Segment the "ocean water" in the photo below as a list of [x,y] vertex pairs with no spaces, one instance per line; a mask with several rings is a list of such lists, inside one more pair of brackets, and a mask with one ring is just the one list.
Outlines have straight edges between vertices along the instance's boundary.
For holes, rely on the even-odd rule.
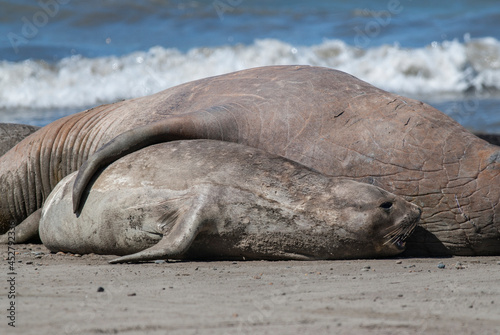
[[130,0],[13,0],[0,2],[0,122],[17,122],[38,125],[45,125],[60,117],[97,105],[150,94],[187,81],[257,66],[281,64],[308,64],[335,68],[349,73],[378,87],[427,102],[448,114],[467,127],[476,131],[500,133],[500,2],[493,0],[418,1],[406,0],[295,1],[229,0],[185,1],[147,0],[138,2]]

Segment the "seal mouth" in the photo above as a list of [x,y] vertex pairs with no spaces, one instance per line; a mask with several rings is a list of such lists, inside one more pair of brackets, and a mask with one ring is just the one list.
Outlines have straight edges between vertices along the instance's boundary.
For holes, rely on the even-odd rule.
[[399,240],[394,243],[394,245],[400,250],[404,250],[406,247],[406,242],[403,240]]
[[405,220],[400,224],[398,225],[383,237],[387,239],[384,245],[392,244],[400,250],[404,250],[406,246],[406,240],[411,234],[415,229],[418,223],[418,220]]

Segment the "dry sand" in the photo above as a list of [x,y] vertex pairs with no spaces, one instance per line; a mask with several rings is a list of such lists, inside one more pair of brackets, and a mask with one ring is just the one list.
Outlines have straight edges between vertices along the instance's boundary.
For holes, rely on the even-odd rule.
[[[16,246],[14,269],[15,275],[10,275],[6,246],[2,246],[3,272],[1,301],[2,319],[0,327],[0,334],[261,334],[500,334],[500,257],[407,258],[380,260],[327,261],[302,262],[296,261],[181,262],[111,265],[106,263],[114,256],[51,254],[41,245],[26,244]],[[15,328],[9,326],[8,311],[11,302],[15,302]],[[11,289],[15,290],[15,298],[8,296]],[[11,286],[8,279],[13,276],[16,282]],[[446,266],[442,269],[438,268],[440,261]]]

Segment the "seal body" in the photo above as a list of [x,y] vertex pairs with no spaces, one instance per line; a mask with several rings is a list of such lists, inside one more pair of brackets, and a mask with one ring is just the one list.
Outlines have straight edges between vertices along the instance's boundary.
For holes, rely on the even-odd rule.
[[83,186],[95,171],[115,158],[148,144],[180,138],[210,138],[243,143],[294,160],[328,175],[355,178],[375,185],[405,197],[423,209],[420,227],[409,241],[408,251],[415,255],[455,254],[460,255],[500,255],[500,149],[476,137],[448,116],[424,103],[383,91],[344,73],[324,68],[296,66],[284,66],[253,69],[193,82],[170,89],[148,99],[149,103],[165,97],[153,110],[167,111],[173,115],[163,120],[125,132],[106,145],[89,159],[80,171],[75,188],[75,209],[79,204],[78,198]]
[[327,68],[303,66],[273,66],[252,69],[190,82],[149,96],[102,106],[61,119],[41,129],[35,136],[25,140],[0,159],[0,188],[5,196],[0,198],[0,232],[6,231],[10,223],[19,223],[42,206],[49,193],[62,178],[81,167],[75,192],[75,208],[81,207],[80,197],[95,172],[117,158],[151,144],[181,139],[214,139],[245,144],[293,160],[327,175],[352,178],[376,185],[390,192],[403,196],[423,209],[421,223],[408,242],[408,250],[421,255],[453,254],[462,255],[479,255],[500,254],[500,149],[479,139],[443,113],[423,103],[381,90],[345,73]]
[[328,177],[294,162],[251,147],[221,141],[193,140],[171,142],[151,146],[124,157],[107,167],[94,181],[86,197],[86,203],[78,217],[73,214],[71,192],[76,174],[69,175],[58,184],[43,207],[39,230],[42,241],[51,251],[129,255],[116,261],[142,261],[162,258],[289,259],[337,259],[391,256],[403,251],[404,241],[416,225],[420,216],[420,208],[378,187],[355,181]]

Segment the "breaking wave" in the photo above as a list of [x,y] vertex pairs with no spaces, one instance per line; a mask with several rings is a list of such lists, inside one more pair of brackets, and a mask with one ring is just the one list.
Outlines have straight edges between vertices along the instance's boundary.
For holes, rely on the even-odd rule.
[[147,51],[141,51],[118,57],[86,58],[76,55],[53,63],[37,60],[27,60],[19,62],[0,61],[0,109],[36,108],[71,108],[96,105],[150,94],[192,80],[258,66],[285,64],[306,64],[340,69],[385,90],[412,96],[426,96],[437,97],[443,94],[461,94],[472,91],[500,91],[500,42],[493,38],[470,39],[466,35],[463,42],[455,40],[432,44],[422,48],[406,49],[396,45],[385,45],[364,50],[349,45],[339,40],[326,40],[321,44],[310,46],[297,46],[273,39],[256,40],[253,44],[191,49],[185,53],[173,48],[154,47]]

